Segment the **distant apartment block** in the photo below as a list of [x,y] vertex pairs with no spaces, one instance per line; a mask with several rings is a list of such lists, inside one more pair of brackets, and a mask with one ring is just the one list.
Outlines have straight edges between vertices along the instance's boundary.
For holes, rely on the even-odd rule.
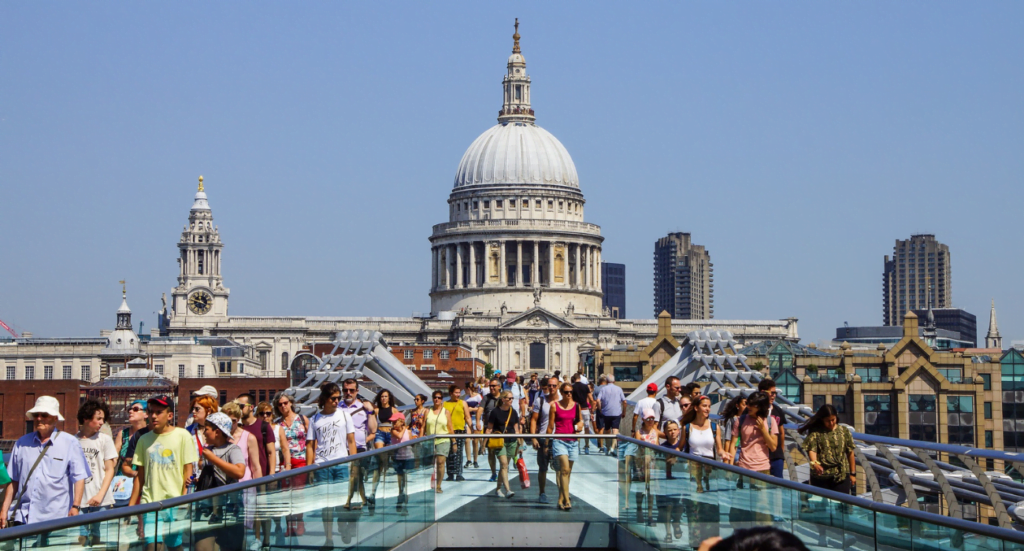
[[933,234],[917,234],[906,240],[897,240],[894,246],[892,259],[887,254],[884,258],[883,285],[883,326],[901,326],[904,314],[910,310],[945,309],[952,307],[951,264],[949,248],[936,240]]
[[603,307],[607,309],[612,317],[618,319],[624,319],[626,316],[626,268],[624,264],[601,262],[601,279],[603,295]]
[[674,319],[710,319],[714,317],[713,302],[713,268],[708,251],[702,246],[693,244],[689,233],[671,233],[657,240],[654,255],[654,316],[665,310]]

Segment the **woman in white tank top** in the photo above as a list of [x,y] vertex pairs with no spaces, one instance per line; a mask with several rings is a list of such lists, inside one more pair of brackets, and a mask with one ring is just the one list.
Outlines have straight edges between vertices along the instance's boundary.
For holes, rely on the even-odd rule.
[[[700,396],[684,414],[680,422],[682,426],[681,437],[682,451],[709,459],[720,460],[725,454],[715,425],[710,419],[710,409],[711,405],[709,396]],[[697,492],[710,491],[710,477],[713,467],[692,461],[690,465],[691,474],[697,483]]]

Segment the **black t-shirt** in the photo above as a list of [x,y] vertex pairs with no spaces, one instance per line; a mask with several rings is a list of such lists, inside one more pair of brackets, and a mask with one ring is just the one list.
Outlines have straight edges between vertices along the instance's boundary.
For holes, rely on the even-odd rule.
[[[131,466],[132,470],[138,470],[132,463],[132,458],[134,457],[137,444],[141,437],[151,431],[148,427],[143,427],[130,437],[125,453],[121,459]],[[119,471],[114,474],[121,474]]]
[[578,381],[572,385],[572,395],[573,399],[580,407],[580,409],[589,409],[589,401],[586,399],[590,391],[589,385]]
[[493,428],[492,432],[497,433],[512,434],[516,433],[516,425],[519,419],[519,415],[514,408],[510,408],[507,413],[496,407],[490,414],[488,418],[488,422]]
[[[785,459],[785,455],[786,451],[785,446],[785,442],[780,438],[775,450],[769,452],[769,460],[780,460]],[[781,437],[783,433],[782,422],[783,424],[782,411],[774,406],[771,407],[770,414],[776,424],[779,428],[779,436]]]

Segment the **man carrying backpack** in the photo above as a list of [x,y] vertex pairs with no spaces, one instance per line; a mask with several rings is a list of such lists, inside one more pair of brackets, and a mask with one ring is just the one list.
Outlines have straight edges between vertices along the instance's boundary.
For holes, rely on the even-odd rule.
[[675,421],[678,423],[683,416],[684,412],[684,408],[681,399],[682,387],[680,379],[674,376],[667,378],[664,386],[666,395],[658,400],[661,411],[661,419],[658,428],[664,432],[665,424],[669,421]]

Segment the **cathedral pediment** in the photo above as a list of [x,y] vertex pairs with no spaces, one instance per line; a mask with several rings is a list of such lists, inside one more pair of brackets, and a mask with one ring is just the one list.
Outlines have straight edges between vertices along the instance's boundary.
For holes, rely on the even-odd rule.
[[500,328],[537,329],[577,329],[576,325],[561,317],[541,307],[535,307],[506,321],[499,325]]

